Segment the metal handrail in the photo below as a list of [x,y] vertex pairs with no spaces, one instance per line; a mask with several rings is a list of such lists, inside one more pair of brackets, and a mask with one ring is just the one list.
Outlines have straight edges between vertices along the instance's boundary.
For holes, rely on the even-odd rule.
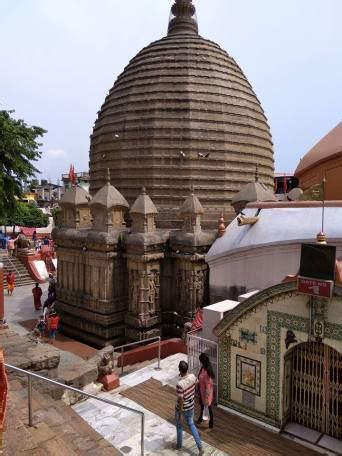
[[29,426],[32,427],[33,426],[32,413],[32,377],[46,382],[80,394],[89,398],[95,399],[101,402],[118,407],[137,414],[141,415],[141,456],[145,455],[144,454],[144,439],[145,417],[145,413],[136,409],[132,408],[110,400],[104,398],[98,397],[94,395],[56,381],[42,376],[26,370],[4,363],[5,367],[12,370],[22,373],[27,375],[28,379],[28,400],[29,422]]
[[22,275],[13,262],[10,256],[7,256],[6,259],[8,261],[10,265],[10,269],[12,270],[14,269],[19,279],[20,279]]
[[123,373],[124,364],[123,366],[124,355],[124,348],[131,346],[142,344],[146,342],[157,340],[158,340],[158,364],[156,368],[154,369],[159,370],[161,370],[160,364],[161,354],[161,336],[157,336],[150,338],[139,341],[133,342],[126,344],[114,347],[113,350],[113,354],[116,350],[121,349],[121,376]]

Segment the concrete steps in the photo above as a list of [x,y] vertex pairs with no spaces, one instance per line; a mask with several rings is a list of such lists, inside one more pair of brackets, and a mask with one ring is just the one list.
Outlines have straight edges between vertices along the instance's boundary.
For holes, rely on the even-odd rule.
[[4,266],[4,286],[6,289],[6,275],[10,270],[14,271],[16,276],[16,280],[15,284],[17,288],[18,287],[27,285],[34,284],[34,280],[31,277],[27,269],[23,263],[15,257],[9,257],[4,251],[0,253],[0,262],[2,262]]
[[19,380],[10,380],[9,403],[4,435],[4,450],[3,454],[7,456],[20,455],[71,456],[77,455],[108,456],[121,454],[115,448],[83,420],[68,406],[61,401],[55,400],[45,394],[41,394],[33,389],[33,427],[28,427],[27,390]]

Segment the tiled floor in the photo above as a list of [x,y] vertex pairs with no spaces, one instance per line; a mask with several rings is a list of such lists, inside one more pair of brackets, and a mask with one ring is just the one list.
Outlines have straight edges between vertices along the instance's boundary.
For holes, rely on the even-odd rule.
[[[98,432],[124,454],[135,456],[140,454],[141,421],[139,416],[125,410],[102,404],[92,399],[73,406],[74,410]],[[175,426],[157,415],[143,408],[136,403],[116,393],[107,393],[103,396],[119,403],[145,412],[145,455],[173,455],[177,454],[173,448],[176,437]],[[141,383],[151,378],[155,378],[164,384],[175,385],[178,379],[178,365],[180,360],[186,359],[186,355],[178,354],[161,361],[161,371],[155,370],[156,364],[151,365],[140,370],[125,376],[121,380],[121,391]],[[189,434],[185,434],[183,449],[180,454],[196,455],[198,453],[193,439]],[[206,455],[223,456],[227,454],[208,445],[204,445]]]
[[313,430],[295,423],[290,423],[285,427],[284,432],[299,438],[328,450],[332,452],[330,454],[342,454],[342,441],[333,438],[320,432]]

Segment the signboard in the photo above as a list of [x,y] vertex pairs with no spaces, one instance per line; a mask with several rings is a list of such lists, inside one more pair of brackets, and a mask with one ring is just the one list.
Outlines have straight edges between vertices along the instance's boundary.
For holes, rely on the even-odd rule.
[[336,251],[336,247],[331,245],[309,244],[302,244],[301,249],[300,267],[299,276],[326,281],[333,281],[335,277]]
[[334,284],[333,280],[321,280],[313,278],[309,278],[300,276],[298,276],[297,289],[299,293],[305,294],[313,296],[327,298],[331,298],[333,290]]

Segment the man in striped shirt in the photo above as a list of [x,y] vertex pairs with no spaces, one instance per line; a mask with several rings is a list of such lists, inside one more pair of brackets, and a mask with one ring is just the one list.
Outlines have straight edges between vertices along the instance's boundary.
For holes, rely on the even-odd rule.
[[182,449],[183,429],[183,421],[185,420],[196,443],[199,452],[199,456],[203,455],[202,442],[193,420],[194,410],[194,402],[195,390],[197,379],[194,374],[188,374],[188,363],[182,360],[179,364],[180,381],[179,379],[176,387],[177,395],[176,414],[175,412],[177,435],[177,449]]

